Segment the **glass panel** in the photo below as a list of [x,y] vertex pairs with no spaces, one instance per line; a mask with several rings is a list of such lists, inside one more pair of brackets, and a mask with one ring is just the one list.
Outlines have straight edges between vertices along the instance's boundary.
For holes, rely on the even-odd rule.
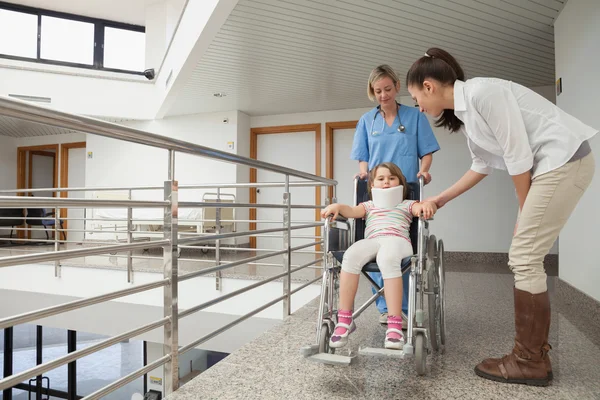
[[94,53],[94,24],[85,22],[75,21],[46,16],[42,16],[41,37],[41,58],[43,59],[75,63],[82,64],[93,65]]
[[[143,366],[143,341],[129,341],[123,342],[98,352],[82,358],[77,363],[77,394],[81,396],[86,396],[106,386],[120,378],[129,374],[139,369]],[[111,400],[130,399],[133,393],[143,393],[143,376],[102,399]],[[98,342],[98,339],[92,340],[86,340],[78,334],[78,340],[77,349],[86,348]]]
[[[4,365],[4,330],[0,328],[0,379],[1,379],[5,376],[3,375],[4,369],[3,371]],[[0,399],[2,395],[0,390]]]
[[18,325],[13,328],[13,374],[25,371],[36,366],[36,325],[24,324],[26,325]]
[[0,10],[0,46],[0,54],[32,58],[37,58],[37,23],[38,19],[37,15],[5,10]]
[[[43,337],[42,342],[43,346],[42,357],[44,363],[54,360],[67,354],[68,353],[67,340],[67,331],[68,330],[48,327],[43,327]],[[68,391],[68,366],[64,365],[48,372],[43,375],[46,376],[50,379],[50,388],[63,391]]]
[[110,68],[131,71],[143,71],[145,68],[145,33],[107,27],[105,31],[104,58],[104,68]]

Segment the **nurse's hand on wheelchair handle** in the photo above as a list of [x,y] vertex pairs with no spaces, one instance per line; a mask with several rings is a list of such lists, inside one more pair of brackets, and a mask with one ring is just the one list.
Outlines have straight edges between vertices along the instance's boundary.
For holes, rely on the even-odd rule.
[[424,179],[424,184],[426,185],[431,182],[431,174],[428,172],[423,171],[419,171],[417,175],[417,178],[423,177]]
[[368,172],[360,172],[356,174],[355,173],[354,179],[358,178],[362,180],[366,179],[368,176]]

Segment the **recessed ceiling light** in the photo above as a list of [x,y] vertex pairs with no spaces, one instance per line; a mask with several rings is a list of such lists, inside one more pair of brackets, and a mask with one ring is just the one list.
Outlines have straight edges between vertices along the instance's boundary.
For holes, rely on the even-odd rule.
[[215,97],[222,98],[220,97],[225,97],[226,95],[225,93],[217,92],[218,93],[214,93],[213,96]]

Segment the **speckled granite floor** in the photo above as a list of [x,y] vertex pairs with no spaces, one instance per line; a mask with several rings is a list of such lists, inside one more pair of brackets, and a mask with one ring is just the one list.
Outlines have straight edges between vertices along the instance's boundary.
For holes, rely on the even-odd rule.
[[[487,356],[499,356],[512,348],[513,330],[512,274],[498,273],[498,266],[479,266],[477,272],[460,272],[461,268],[449,269],[447,276],[447,347],[445,355],[430,355],[427,362],[428,374],[423,377],[417,377],[413,359],[384,359],[359,355],[350,366],[330,366],[309,361],[300,354],[301,347],[314,341],[314,331],[317,309],[314,301],[259,338],[249,343],[169,396],[168,400],[214,399],[455,399],[600,399],[600,308],[597,303],[587,302],[571,288],[554,277],[548,278],[552,301],[551,354],[555,379],[550,387],[543,388],[501,384],[481,379],[474,374],[473,366]],[[358,328],[351,338],[349,351],[357,352],[359,345],[382,346],[385,329],[376,323],[378,315],[375,307],[371,307],[357,320]],[[368,287],[363,279],[358,294],[363,301],[371,293]]]

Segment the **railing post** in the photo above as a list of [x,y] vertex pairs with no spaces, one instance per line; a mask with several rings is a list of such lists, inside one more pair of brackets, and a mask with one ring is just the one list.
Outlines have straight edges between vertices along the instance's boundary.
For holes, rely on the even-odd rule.
[[[221,234],[221,208],[217,206],[216,213],[216,234]],[[216,265],[221,265],[220,258],[220,241],[218,238],[215,242],[215,259]],[[217,270],[216,275],[216,290],[221,291],[222,276],[222,272]],[[217,203],[221,202],[220,201],[220,188],[217,188]]]
[[[60,222],[60,208],[55,208],[55,213],[54,217],[55,221],[54,228],[54,249],[56,253],[60,250],[60,246],[59,242],[60,238],[60,232],[58,229]],[[55,277],[61,278],[61,264],[60,260],[55,260]]]
[[[127,243],[133,243],[133,236],[132,232],[133,228],[132,216],[132,207],[127,207]],[[127,253],[127,283],[133,283],[133,277],[132,256],[132,252],[130,249]],[[128,191],[128,199],[132,201],[132,191],[130,188]]]
[[[13,373],[13,326],[4,329],[4,340],[3,369],[4,373],[0,377],[10,377]],[[2,390],[4,400],[13,400],[12,392],[12,388]]]
[[165,207],[164,224],[164,238],[170,240],[170,244],[164,247],[164,277],[169,279],[169,283],[164,287],[164,316],[170,317],[170,321],[164,326],[164,355],[171,355],[170,361],[164,365],[164,377],[163,392],[165,397],[178,389],[179,380],[178,361],[179,346],[178,343],[178,258],[177,254],[178,230],[178,184],[174,177],[174,151],[169,149],[169,180],[164,183],[164,198],[170,203]]
[[291,314],[291,237],[291,197],[289,181],[290,179],[289,175],[286,175],[284,192],[283,197],[283,203],[287,206],[283,211],[283,220],[284,224],[283,239],[283,248],[288,251],[283,255],[283,265],[287,272],[287,273],[283,281],[283,294],[286,296],[283,302],[284,307],[283,310],[283,317],[285,318]]

